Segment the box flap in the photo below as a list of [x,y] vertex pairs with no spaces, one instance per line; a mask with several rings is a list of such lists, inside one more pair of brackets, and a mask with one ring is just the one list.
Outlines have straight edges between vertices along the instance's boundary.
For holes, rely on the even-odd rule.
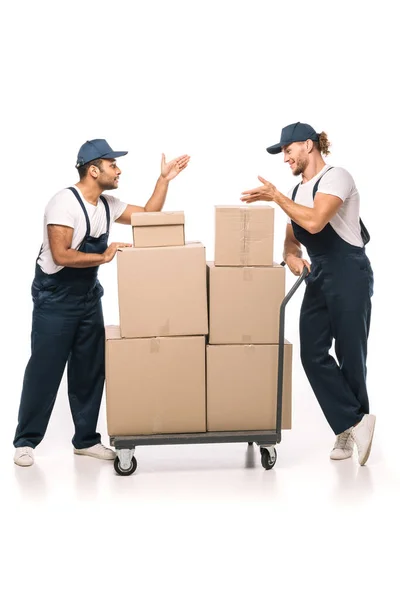
[[269,210],[274,210],[273,206],[267,204],[259,205],[248,205],[243,203],[239,205],[215,205],[215,209],[219,211],[223,211],[235,213],[239,213],[240,211]]
[[136,253],[141,252],[147,252],[145,253],[154,252],[162,253],[175,252],[180,252],[182,248],[188,249],[193,248],[204,248],[204,244],[201,242],[188,242],[183,246],[177,246],[155,247],[140,248],[130,247],[124,247],[118,248],[117,252],[127,253],[134,252]]
[[184,225],[184,211],[168,211],[166,212],[136,212],[131,215],[131,222],[132,226],[150,226],[173,225]]

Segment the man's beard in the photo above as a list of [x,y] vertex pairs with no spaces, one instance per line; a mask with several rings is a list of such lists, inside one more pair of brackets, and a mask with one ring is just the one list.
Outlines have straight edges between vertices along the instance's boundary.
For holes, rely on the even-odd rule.
[[102,189],[105,191],[113,190],[118,188],[118,180],[115,180],[114,178],[108,181],[103,184],[102,185]]
[[296,168],[294,169],[293,174],[295,176],[301,175],[307,167],[308,163],[306,159],[300,159],[302,158],[298,159]]

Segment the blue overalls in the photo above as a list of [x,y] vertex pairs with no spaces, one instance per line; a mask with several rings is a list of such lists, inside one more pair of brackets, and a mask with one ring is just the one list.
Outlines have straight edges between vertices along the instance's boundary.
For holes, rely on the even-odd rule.
[[[28,446],[35,448],[42,440],[45,434],[65,367],[68,362],[68,393],[71,411],[75,427],[75,434],[72,440],[75,449],[87,448],[100,442],[100,436],[96,430],[105,377],[105,335],[101,299],[104,290],[97,278],[98,267],[78,268],[65,267],[52,275],[45,274],[36,262],[35,277],[32,284],[33,312],[31,342],[31,357],[26,368],[14,442],[15,447]],[[100,196],[105,208],[107,220],[107,231],[97,238],[90,236],[90,221],[83,202],[75,188],[68,188],[73,192],[81,206],[86,220],[86,234],[79,248],[80,252],[101,254],[107,249],[110,224],[110,212],[108,204],[104,197]]]
[[[311,386],[329,424],[336,435],[341,433],[361,420],[364,414],[369,414],[369,403],[366,384],[366,371],[367,341],[369,332],[371,311],[371,298],[373,294],[373,273],[364,247],[353,246],[342,239],[328,223],[321,232],[313,235],[292,221],[295,238],[306,248],[311,261],[311,271],[306,280],[306,288],[300,314],[300,342],[302,363]],[[329,353],[334,338],[337,363]],[[313,189],[313,198],[318,188],[319,179]],[[299,186],[295,187],[292,198],[294,201]]]

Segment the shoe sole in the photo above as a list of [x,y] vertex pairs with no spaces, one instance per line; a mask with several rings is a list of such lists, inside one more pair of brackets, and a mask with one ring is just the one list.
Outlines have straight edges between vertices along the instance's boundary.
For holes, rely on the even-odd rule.
[[348,456],[344,457],[336,457],[330,456],[330,459],[333,460],[346,460],[352,457],[353,453]]
[[116,455],[112,457],[106,458],[108,457],[103,457],[93,453],[84,452],[77,449],[74,449],[74,454],[84,456],[86,456],[102,460],[115,460]]
[[359,460],[359,462],[360,466],[364,466],[366,463],[370,455],[372,444],[374,433],[375,428],[376,418],[374,415],[372,421],[373,421],[371,437],[370,438],[370,443],[369,443],[367,451],[363,458]]
[[28,464],[22,464],[18,462],[17,463],[14,459],[14,464],[21,467],[28,467],[33,466],[34,462],[32,462]]

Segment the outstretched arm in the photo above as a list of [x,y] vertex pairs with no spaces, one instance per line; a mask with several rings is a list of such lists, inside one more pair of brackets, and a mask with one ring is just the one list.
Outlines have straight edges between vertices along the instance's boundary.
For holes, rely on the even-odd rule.
[[254,189],[243,192],[241,199],[243,202],[250,203],[258,200],[273,201],[296,223],[312,234],[320,232],[338,211],[343,202],[339,197],[332,195],[318,192],[315,196],[313,208],[306,207],[296,203],[277,190],[275,186],[261,177],[258,178],[263,184],[262,186]]
[[164,154],[162,154],[161,167],[161,172],[152,195],[144,207],[129,204],[122,214],[116,221],[118,223],[127,224],[131,224],[131,215],[135,212],[156,212],[161,211],[164,205],[168,189],[169,182],[177,176],[181,171],[185,169],[189,162],[190,158],[188,155],[183,155],[166,163]]

